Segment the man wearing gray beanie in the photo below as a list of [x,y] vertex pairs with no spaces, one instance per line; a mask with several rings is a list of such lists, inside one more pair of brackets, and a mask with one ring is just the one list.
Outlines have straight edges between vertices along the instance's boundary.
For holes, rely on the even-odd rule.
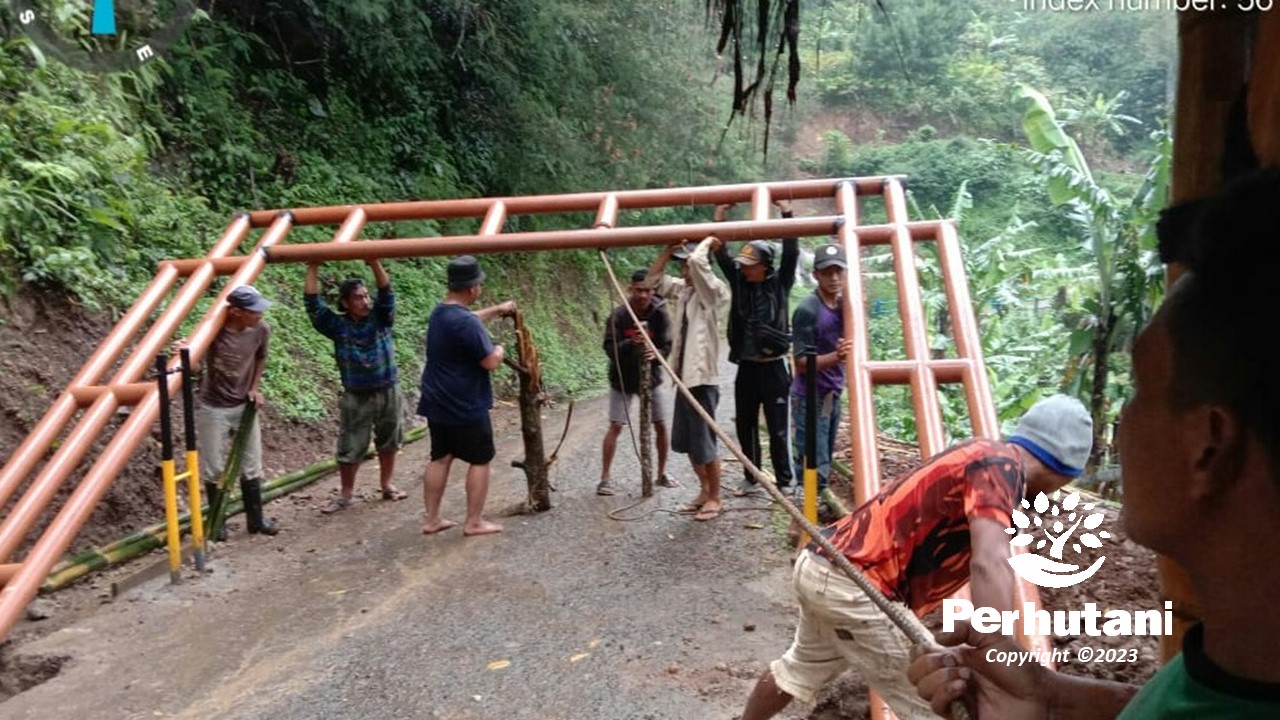
[[[1087,409],[1075,398],[1058,394],[1038,402],[1025,413],[1010,436],[1003,440],[973,439],[952,446],[884,487],[876,496],[840,520],[822,529],[823,535],[888,598],[923,618],[968,582],[974,605],[1005,611],[1014,609],[1015,579],[1010,563],[1009,528],[1012,511],[1021,500],[1055,492],[1082,473],[1092,447],[1093,425]],[[812,541],[795,562],[792,574],[801,612],[792,646],[765,671],[753,690],[740,720],[764,720],[777,714],[796,696],[809,703],[826,683],[853,666],[902,720],[937,717],[907,677],[910,640]]]
[[[1233,181],[1218,195],[1184,201],[1165,209],[1156,227],[1161,261],[1185,265],[1154,315],[1137,336],[1131,349],[1131,386],[1115,442],[1123,461],[1124,525],[1129,540],[1163,555],[1187,575],[1186,593],[1172,593],[1173,613],[1189,623],[1181,637],[1181,649],[1142,685],[1064,674],[1035,663],[991,663],[993,653],[1021,650],[1011,638],[962,626],[957,632],[937,634],[939,647],[919,647],[908,677],[941,715],[953,701],[964,702],[976,720],[1056,717],[1065,720],[1273,720],[1280,717],[1280,617],[1276,610],[1280,580],[1275,561],[1280,551],[1280,380],[1273,356],[1258,335],[1275,321],[1274,269],[1280,262],[1275,226],[1280,185],[1280,167],[1265,167]],[[1247,132],[1239,143],[1227,142],[1233,150],[1250,150]]]

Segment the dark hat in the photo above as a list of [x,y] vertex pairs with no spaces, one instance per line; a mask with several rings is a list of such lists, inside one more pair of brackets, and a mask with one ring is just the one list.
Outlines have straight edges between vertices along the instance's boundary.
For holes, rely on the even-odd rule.
[[452,291],[469,289],[483,282],[486,276],[475,257],[468,255],[462,255],[451,260],[447,267],[447,277],[448,289]]
[[631,279],[631,283],[640,283],[644,282],[648,274],[646,269],[637,269],[632,272]]
[[697,243],[693,242],[685,242],[671,254],[674,260],[686,261],[693,251],[697,247]]
[[771,244],[763,240],[753,240],[742,246],[735,261],[738,265],[747,266],[761,263],[771,267],[775,251]]
[[824,244],[815,249],[813,268],[815,271],[822,270],[830,266],[835,265],[844,268],[848,267],[843,249],[838,244]]
[[233,307],[241,308],[253,312],[263,312],[271,305],[255,287],[248,285],[235,287],[228,296],[227,301]]
[[1027,449],[1054,472],[1071,477],[1081,476],[1090,454],[1093,442],[1093,427],[1091,415],[1080,401],[1072,397],[1059,394],[1039,401],[1023,415],[1009,440]]

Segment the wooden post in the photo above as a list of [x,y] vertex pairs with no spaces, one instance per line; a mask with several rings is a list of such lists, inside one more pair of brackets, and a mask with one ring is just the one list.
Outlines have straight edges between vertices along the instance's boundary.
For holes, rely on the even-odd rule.
[[647,498],[651,497],[653,493],[652,442],[652,384],[651,361],[646,357],[641,360],[639,387],[640,456],[642,487],[642,497]]
[[523,460],[513,461],[513,465],[525,471],[528,487],[527,511],[532,512],[542,512],[551,509],[549,470],[542,438],[541,409],[544,399],[542,392],[539,358],[530,333],[523,321],[523,314],[518,310],[514,317],[517,349],[516,363],[507,363],[517,373],[519,380],[519,401],[522,435],[525,452]]
[[[1174,114],[1171,198],[1172,204],[1212,195],[1222,184],[1221,165],[1227,124],[1231,106],[1244,84],[1247,75],[1250,19],[1236,13],[1188,12],[1178,13],[1179,60],[1178,87]],[[1162,595],[1174,604],[1174,632],[1161,638],[1161,664],[1166,663],[1181,650],[1182,638],[1188,628],[1199,621],[1199,612],[1187,572],[1167,557],[1159,554],[1157,561]],[[1166,288],[1184,271],[1181,266],[1172,263],[1166,270]],[[1275,78],[1266,78],[1273,85]]]

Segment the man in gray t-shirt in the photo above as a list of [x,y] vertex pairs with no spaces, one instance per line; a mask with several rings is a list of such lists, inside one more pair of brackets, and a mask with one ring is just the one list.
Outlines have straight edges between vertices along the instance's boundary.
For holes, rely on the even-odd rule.
[[[214,506],[219,493],[217,482],[224,471],[232,440],[239,428],[245,410],[251,402],[259,409],[263,406],[260,385],[266,361],[270,327],[262,321],[262,313],[271,304],[253,286],[239,286],[228,295],[228,307],[225,322],[212,343],[204,363],[204,375],[199,391],[196,412],[197,445],[200,457],[200,469],[210,507]],[[261,486],[263,473],[260,422],[255,412],[242,458],[240,484],[249,533],[274,535],[279,531],[272,522],[264,518]],[[225,527],[216,540],[226,540]]]

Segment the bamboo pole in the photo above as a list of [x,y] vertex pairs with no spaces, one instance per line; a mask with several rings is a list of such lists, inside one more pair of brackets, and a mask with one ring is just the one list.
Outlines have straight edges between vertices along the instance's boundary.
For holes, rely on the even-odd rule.
[[[651,497],[653,492],[652,441],[652,386],[651,361],[646,357],[641,360],[640,366],[639,389],[640,456],[642,497],[647,498]],[[641,332],[647,332],[646,328],[642,327]]]

